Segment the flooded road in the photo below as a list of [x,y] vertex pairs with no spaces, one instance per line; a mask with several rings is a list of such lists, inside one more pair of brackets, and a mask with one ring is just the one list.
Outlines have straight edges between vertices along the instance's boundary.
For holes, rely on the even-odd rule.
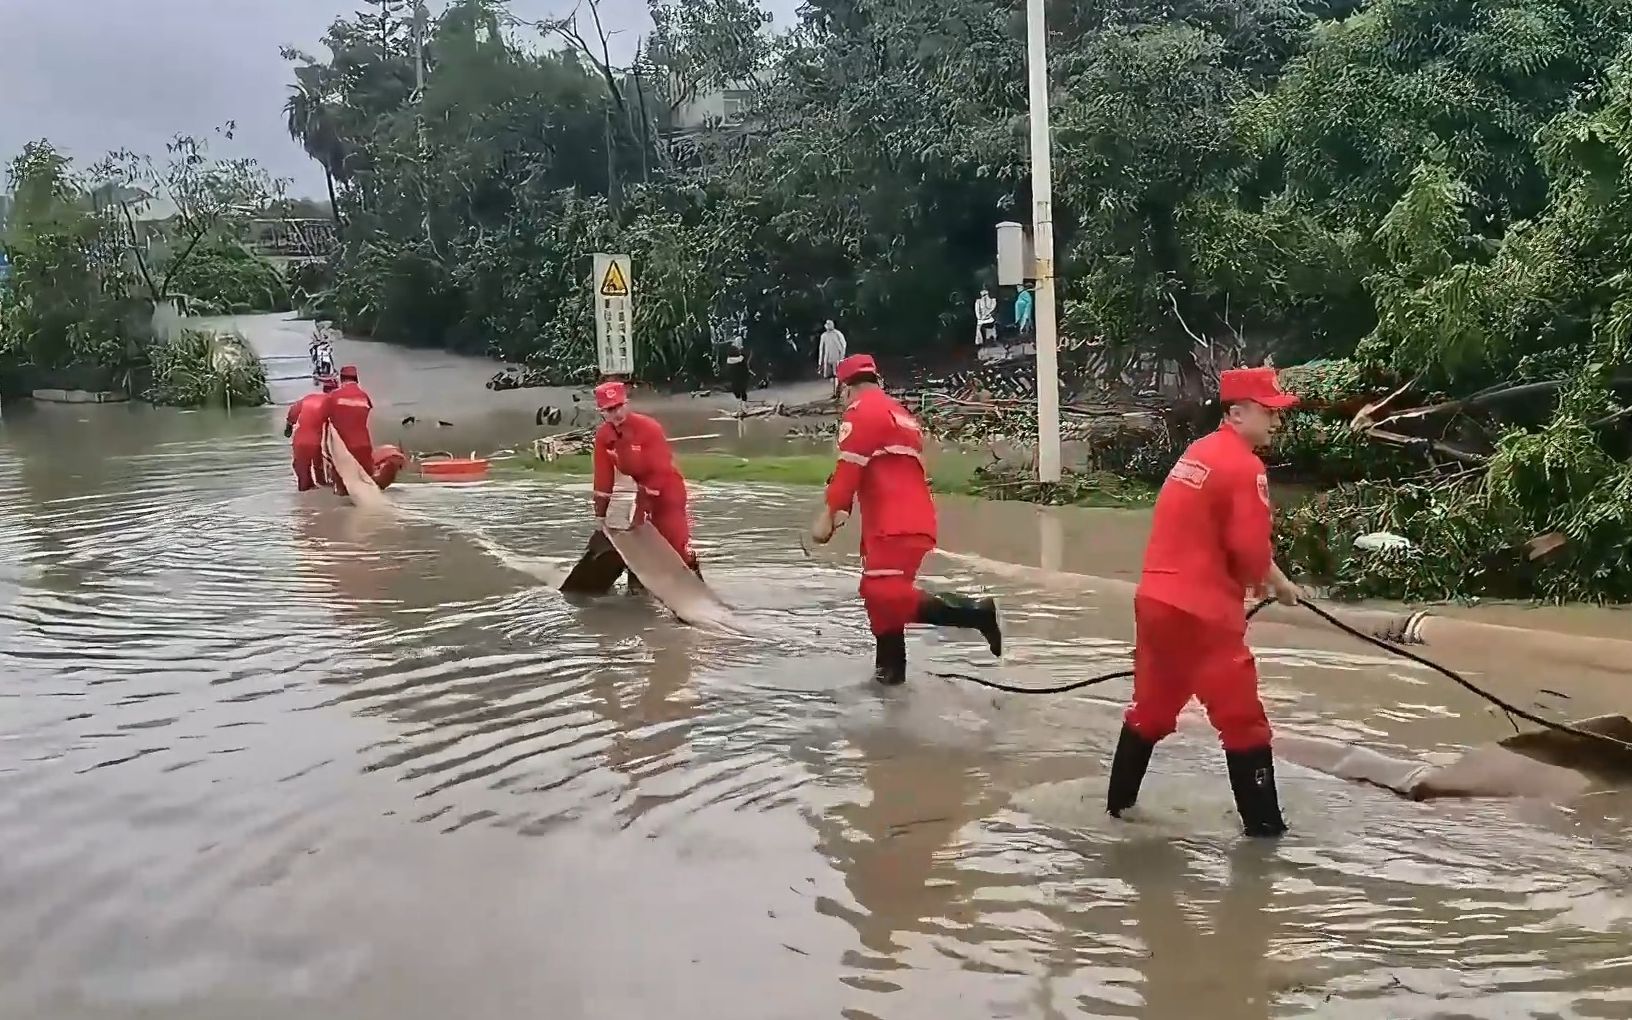
[[[568,559],[584,542],[588,485],[555,480],[393,488],[403,520],[368,523],[328,494],[295,496],[276,409],[221,416],[117,406],[5,410],[0,456],[0,1016],[9,1020],[343,1018],[354,1020],[674,1017],[678,1020],[1038,1018],[1626,1017],[1632,1010],[1632,875],[1617,797],[1565,809],[1491,802],[1417,804],[1287,765],[1281,795],[1293,833],[1276,845],[1241,840],[1216,742],[1188,727],[1159,750],[1135,823],[1103,816],[1103,779],[1126,687],[1113,683],[1073,698],[1007,697],[926,676],[926,669],[982,669],[1016,683],[1045,684],[1126,664],[1128,609],[975,576],[939,560],[929,583],[995,587],[1008,606],[1013,664],[992,668],[975,642],[912,636],[913,677],[904,689],[875,689],[851,545],[804,558],[792,530],[809,518],[812,494],[748,486],[696,485],[697,544],[711,583],[755,625],[756,640],[685,629],[640,596],[571,603],[538,582],[536,567]],[[1333,637],[1263,652],[1266,696],[1280,726],[1419,753],[1501,737],[1507,726],[1455,687]],[[1140,516],[946,502],[943,544],[989,557],[1125,576],[1136,562]]]
[[[545,431],[534,427],[538,408],[548,406],[562,410],[561,429],[591,427],[598,423],[589,387],[534,387],[501,391],[487,391],[484,384],[503,366],[493,361],[439,351],[407,348],[378,342],[344,338],[335,340],[339,362],[357,366],[364,386],[376,401],[375,440],[397,442],[414,451],[486,452],[511,447]],[[673,436],[719,434],[733,449],[748,453],[786,450],[789,419],[730,420],[727,415],[737,404],[727,391],[713,391],[702,397],[662,394],[636,386],[632,400],[648,410],[661,413]],[[314,324],[283,316],[245,316],[211,322],[239,329],[265,361],[274,399],[291,399],[311,389],[307,348]],[[751,401],[801,404],[829,394],[832,384],[812,381],[753,391]],[[687,444],[686,450],[710,449],[708,440]]]

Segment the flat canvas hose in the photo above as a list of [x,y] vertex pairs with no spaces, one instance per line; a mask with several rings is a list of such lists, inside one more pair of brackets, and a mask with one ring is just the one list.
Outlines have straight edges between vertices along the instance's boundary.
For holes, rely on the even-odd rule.
[[[1517,706],[1471,682],[1459,673],[1382,637],[1367,633],[1347,623],[1311,601],[1299,599],[1300,606],[1339,630],[1366,643],[1434,671],[1505,712],[1511,717],[1521,719],[1546,729],[1615,746],[1620,751],[1632,753],[1632,742],[1542,717]],[[1035,695],[1069,693],[1112,680],[1133,677],[1133,669],[1123,669],[1065,684],[1047,687],[1020,687],[962,673],[931,673],[938,678],[962,680],[1005,693]],[[1428,614],[1419,612],[1404,618],[1407,622],[1400,628],[1400,641],[1417,640]],[[1256,604],[1247,614],[1248,621],[1277,602],[1267,599]]]

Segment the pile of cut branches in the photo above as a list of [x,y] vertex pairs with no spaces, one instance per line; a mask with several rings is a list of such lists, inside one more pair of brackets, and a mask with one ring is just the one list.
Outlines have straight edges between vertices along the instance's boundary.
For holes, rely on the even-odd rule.
[[[1363,408],[1348,425],[1352,434],[1404,456],[1412,468],[1387,477],[1341,486],[1295,509],[1282,523],[1281,552],[1305,575],[1331,582],[1335,595],[1432,601],[1483,596],[1571,601],[1632,601],[1632,408],[1623,402],[1632,388],[1632,375],[1585,366],[1567,379],[1509,384],[1404,410],[1387,410],[1405,395],[1404,388]],[[1382,531],[1408,540],[1409,547],[1373,551],[1360,539]]]

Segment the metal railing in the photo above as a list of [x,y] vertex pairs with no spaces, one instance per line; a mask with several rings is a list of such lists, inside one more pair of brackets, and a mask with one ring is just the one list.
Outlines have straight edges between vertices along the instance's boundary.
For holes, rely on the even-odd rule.
[[329,257],[338,245],[337,225],[331,219],[256,219],[249,221],[247,244],[251,251],[264,257],[309,258],[316,259]]

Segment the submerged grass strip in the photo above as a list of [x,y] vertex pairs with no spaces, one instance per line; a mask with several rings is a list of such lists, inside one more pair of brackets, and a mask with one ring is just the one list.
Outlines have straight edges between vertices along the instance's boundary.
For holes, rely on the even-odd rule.
[[[1117,507],[1147,504],[1154,495],[1147,487],[1109,475],[1071,475],[1055,487],[1047,488],[1023,479],[987,478],[976,471],[978,463],[973,457],[945,454],[931,457],[929,466],[931,487],[937,493],[1060,505]],[[834,457],[824,454],[796,454],[741,457],[724,453],[684,453],[677,455],[678,466],[689,481],[731,481],[819,487],[825,484],[835,465]],[[586,476],[593,470],[589,454],[575,454],[548,461],[532,459],[514,461],[522,469],[536,474]]]

